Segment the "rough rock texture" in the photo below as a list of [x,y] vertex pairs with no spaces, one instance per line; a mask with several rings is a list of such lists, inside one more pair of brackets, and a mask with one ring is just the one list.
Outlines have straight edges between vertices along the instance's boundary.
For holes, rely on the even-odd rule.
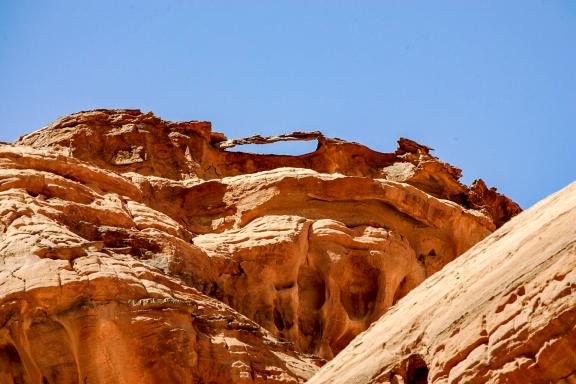
[[[150,113],[142,113],[137,110],[95,110],[75,114],[61,118],[46,128],[21,138],[19,144],[40,148],[51,148],[62,153],[118,173],[135,172],[147,176],[156,176],[173,180],[200,179],[207,180],[277,169],[281,167],[304,168],[323,173],[387,179],[410,184],[436,197],[454,201],[466,208],[484,210],[494,223],[501,224],[520,212],[520,208],[510,200],[492,190],[465,186],[460,183],[461,170],[442,162],[430,155],[430,148],[403,138],[399,140],[399,147],[395,153],[380,153],[358,144],[325,137],[318,132],[300,132],[268,138],[258,136],[229,141],[223,134],[211,131],[210,122],[174,122],[164,121]],[[242,144],[274,142],[281,140],[310,140],[315,138],[319,141],[317,151],[301,156],[259,155],[237,152],[227,152],[220,149]]]
[[378,153],[358,144],[327,138],[318,133],[283,135],[281,140],[318,138],[318,150],[302,156],[259,155],[221,150],[239,143],[276,141],[277,137],[229,141],[204,122],[171,123],[135,110],[96,110],[68,116],[39,131],[21,138],[15,145],[0,145],[0,363],[0,382],[64,383],[69,382],[298,382],[311,377],[323,360],[306,353],[332,358],[400,298],[520,211],[518,206],[479,181],[469,188],[458,182],[460,171],[430,155],[429,148],[402,138],[396,153]]
[[515,218],[412,291],[320,371],[309,383],[461,383],[556,383],[568,384],[576,382],[576,185],[575,182]]

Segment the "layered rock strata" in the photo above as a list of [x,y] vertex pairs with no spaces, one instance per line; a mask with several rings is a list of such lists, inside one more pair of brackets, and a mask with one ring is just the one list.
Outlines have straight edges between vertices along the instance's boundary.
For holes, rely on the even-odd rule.
[[[429,148],[402,138],[395,153],[386,154],[316,133],[285,135],[279,139],[318,139],[318,150],[303,156],[255,155],[221,149],[252,140],[230,141],[203,122],[170,123],[136,110],[97,110],[70,115],[37,132],[23,137],[14,145],[0,145],[0,254],[2,261],[0,285],[0,382],[64,383],[69,382],[297,382],[310,378],[322,362],[308,352],[330,359],[404,295],[520,211],[518,206],[480,181],[467,188],[458,181],[461,171],[432,157]],[[253,142],[270,142],[278,138],[257,138]]]
[[407,384],[426,383],[442,384],[453,383],[498,383],[567,384],[576,382],[576,225],[576,183],[573,183],[515,218],[412,291],[320,371],[309,383],[403,383]]
[[290,344],[279,340],[257,324],[226,305],[184,284],[154,262],[174,251],[172,246],[186,248],[179,226],[167,217],[123,196],[138,190],[117,175],[97,169],[75,160],[19,147],[0,147],[0,229],[0,254],[2,258],[0,275],[0,383],[160,383],[261,382],[294,383],[308,379],[321,363],[320,359],[296,352]]

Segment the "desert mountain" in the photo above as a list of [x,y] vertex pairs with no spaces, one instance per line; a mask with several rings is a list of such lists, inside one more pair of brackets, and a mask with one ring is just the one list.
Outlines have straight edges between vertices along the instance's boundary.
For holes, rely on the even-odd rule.
[[[468,187],[459,182],[461,171],[431,155],[429,147],[401,138],[394,153],[380,153],[356,143],[324,137],[320,132],[296,132],[287,135],[229,140],[206,122],[170,122],[136,110],[94,110],[65,117],[10,144],[0,144],[0,383],[224,383],[243,382],[297,383],[311,378],[325,361],[339,356],[312,381],[327,382],[341,378],[383,377],[416,354],[434,377],[446,379],[471,351],[481,347],[499,320],[531,295],[531,287],[511,279],[504,288],[502,280],[488,280],[492,269],[505,268],[510,259],[518,274],[522,258],[514,254],[494,261],[478,250],[496,241],[490,237],[446,270],[441,269],[521,212],[516,204],[478,180]],[[317,140],[317,150],[303,156],[263,155],[228,151],[231,147],[251,143],[263,144],[283,140]],[[475,302],[462,291],[488,302],[495,301],[504,315],[489,315],[479,303],[477,312],[462,312],[463,320],[452,325],[454,310],[445,303],[450,297],[462,311]],[[370,334],[380,329],[378,348],[392,344],[394,349],[368,349]],[[516,220],[498,230],[502,239],[513,238]],[[386,313],[372,329],[339,354],[355,337]],[[538,240],[539,231],[524,231],[529,246]],[[360,358],[365,362],[357,368],[347,366]],[[487,293],[471,289],[482,282]],[[557,275],[555,282],[573,281]],[[471,317],[480,322],[467,328]],[[439,337],[436,345],[425,337]],[[418,286],[415,294],[401,299]]]

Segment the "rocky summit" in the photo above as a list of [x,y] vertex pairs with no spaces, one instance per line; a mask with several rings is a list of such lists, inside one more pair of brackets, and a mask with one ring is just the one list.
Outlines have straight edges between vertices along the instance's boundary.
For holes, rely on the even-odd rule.
[[[359,144],[324,136],[321,132],[295,132],[278,136],[232,139],[212,130],[209,122],[170,122],[137,110],[93,110],[66,116],[40,130],[0,146],[0,383],[266,383],[405,383],[576,383],[576,273],[576,188],[574,184],[522,214],[519,206],[478,179],[468,187],[460,182],[461,171],[433,156],[429,147],[401,137],[394,153],[380,153]],[[255,154],[233,151],[229,148],[293,140],[316,140],[317,150],[301,156]]]

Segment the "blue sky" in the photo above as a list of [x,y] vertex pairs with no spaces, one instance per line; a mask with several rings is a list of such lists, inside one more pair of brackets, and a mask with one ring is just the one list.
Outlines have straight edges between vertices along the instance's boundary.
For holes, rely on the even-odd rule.
[[[232,138],[255,134],[276,134],[299,130],[321,130],[327,135],[357,141],[381,151],[394,150],[397,137],[404,136],[435,148],[437,156],[463,169],[465,183],[480,177],[526,207],[576,179],[574,145],[576,138],[576,2],[548,0],[500,1],[151,1],[46,1],[4,0],[0,2],[0,140],[9,141],[41,127],[62,115],[93,108],[139,108],[170,120],[211,120],[214,128]],[[304,149],[284,146],[281,151],[300,151]]]

